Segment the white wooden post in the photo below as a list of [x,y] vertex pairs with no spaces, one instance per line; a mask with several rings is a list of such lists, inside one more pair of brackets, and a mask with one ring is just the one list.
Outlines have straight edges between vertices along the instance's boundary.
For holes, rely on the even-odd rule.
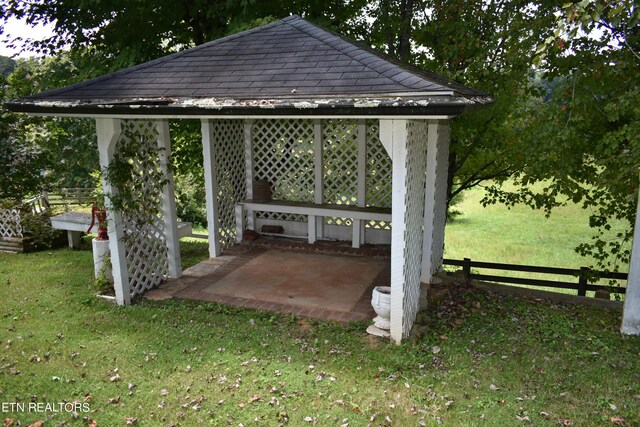
[[634,335],[640,335],[640,196],[637,207],[633,244],[627,282],[621,331],[623,334]]
[[448,162],[449,132],[449,126],[447,122],[431,121],[429,125],[427,147],[427,163],[425,193],[425,206],[422,263],[421,282],[431,283],[433,276],[442,266],[446,217],[446,194]]
[[[323,154],[322,127],[321,120],[313,120],[313,127],[314,157],[314,202],[318,204],[322,204],[324,200],[323,194],[324,188],[324,181],[323,177],[324,173]],[[309,227],[309,242],[311,243],[315,242],[317,238],[323,238],[324,221],[324,217],[318,217],[310,215],[308,217]],[[315,226],[315,233],[311,234],[311,228]]]
[[169,126],[168,120],[160,120],[155,122],[158,133],[158,140],[160,167],[167,179],[167,184],[163,187],[162,196],[162,211],[164,223],[166,243],[168,251],[169,277],[173,278],[177,278],[182,275],[182,271],[180,249],[178,233],[176,203],[175,198],[173,174],[169,164],[171,153],[171,146]]
[[209,253],[211,257],[219,257],[222,251],[220,235],[219,214],[217,199],[218,192],[216,175],[216,171],[213,135],[213,125],[212,120],[202,119],[201,123],[205,179],[206,202],[208,229]]
[[397,343],[401,342],[403,331],[403,309],[405,278],[405,234],[406,226],[405,222],[406,198],[407,190],[406,186],[407,134],[407,120],[380,120],[380,137],[385,147],[391,148],[392,156],[392,199],[391,264],[391,299],[390,330],[391,338]]
[[[367,142],[366,138],[367,130],[365,120],[358,120],[357,129],[357,141],[358,145],[357,156],[357,206],[362,207],[366,207],[366,146]],[[361,243],[364,243],[365,237],[365,221],[358,219],[353,219],[353,228],[352,247],[359,248]]]
[[[108,213],[108,230],[112,269],[117,304],[122,305],[128,305],[131,301],[131,297],[127,265],[126,251],[124,245],[123,239],[124,233],[121,214],[113,209],[109,197],[105,197],[105,206]],[[103,170],[108,167],[114,156],[116,143],[121,133],[121,121],[118,119],[110,119],[96,118],[96,127],[100,165]],[[117,190],[103,178],[102,182],[104,194],[115,194]]]
[[[253,194],[254,169],[253,130],[255,120],[244,120],[244,131],[245,153],[246,184],[247,198],[253,200]],[[247,229],[255,230],[256,225],[255,218],[255,213],[251,210],[247,210]],[[239,236],[235,236],[237,241],[241,241],[243,229]]]

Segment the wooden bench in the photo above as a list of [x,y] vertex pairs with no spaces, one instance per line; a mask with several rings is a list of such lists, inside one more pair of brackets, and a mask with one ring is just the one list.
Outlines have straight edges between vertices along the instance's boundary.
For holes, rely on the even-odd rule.
[[251,212],[257,211],[289,214],[306,215],[308,218],[308,243],[315,243],[317,239],[317,217],[332,217],[349,218],[353,219],[352,246],[357,249],[360,245],[362,235],[361,220],[373,220],[391,222],[391,209],[387,208],[365,207],[361,207],[348,205],[330,204],[321,204],[276,200],[265,202],[258,202],[251,200],[246,200],[236,204],[236,221],[237,241],[241,240],[245,229],[244,218],[244,211]]
[[[82,233],[86,233],[91,224],[91,213],[71,212],[67,212],[62,214],[50,217],[52,228],[67,231],[69,247],[75,249],[79,248],[80,244],[80,240]],[[188,222],[178,222],[178,229],[177,231],[179,239],[183,237],[190,236],[192,232],[192,223]],[[93,229],[97,231],[97,222]]]

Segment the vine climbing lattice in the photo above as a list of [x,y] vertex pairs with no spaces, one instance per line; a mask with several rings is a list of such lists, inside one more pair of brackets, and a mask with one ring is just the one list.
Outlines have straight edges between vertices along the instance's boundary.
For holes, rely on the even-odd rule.
[[127,174],[115,184],[118,190],[116,197],[120,198],[124,235],[123,240],[126,255],[130,289],[133,294],[140,294],[155,287],[168,277],[169,262],[164,220],[161,209],[163,188],[166,182],[165,174],[160,165],[158,142],[158,130],[155,122],[136,120],[124,120],[122,124],[121,134],[116,144],[114,164],[129,165],[121,170]]

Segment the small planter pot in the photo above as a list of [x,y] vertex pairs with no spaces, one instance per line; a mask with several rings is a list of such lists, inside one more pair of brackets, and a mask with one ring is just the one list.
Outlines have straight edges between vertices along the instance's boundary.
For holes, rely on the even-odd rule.
[[388,286],[378,286],[373,289],[371,303],[373,308],[377,315],[373,320],[375,323],[367,328],[367,332],[373,335],[387,337],[389,336],[390,322],[390,310],[391,288]]

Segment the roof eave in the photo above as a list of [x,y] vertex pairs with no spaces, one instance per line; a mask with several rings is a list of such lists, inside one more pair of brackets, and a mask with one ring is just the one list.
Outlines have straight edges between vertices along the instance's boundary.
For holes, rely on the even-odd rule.
[[317,102],[302,101],[296,102],[281,102],[270,100],[261,100],[250,102],[236,103],[214,102],[208,103],[203,100],[183,100],[171,103],[161,101],[117,102],[112,101],[101,103],[61,102],[22,100],[11,102],[5,104],[10,111],[38,115],[59,115],[84,117],[115,116],[150,117],[159,116],[181,118],[212,116],[280,116],[287,115],[307,117],[322,116],[346,116],[350,115],[365,116],[455,116],[483,108],[493,103],[493,99],[486,97],[442,99],[382,100],[369,99],[365,100],[349,100]]

